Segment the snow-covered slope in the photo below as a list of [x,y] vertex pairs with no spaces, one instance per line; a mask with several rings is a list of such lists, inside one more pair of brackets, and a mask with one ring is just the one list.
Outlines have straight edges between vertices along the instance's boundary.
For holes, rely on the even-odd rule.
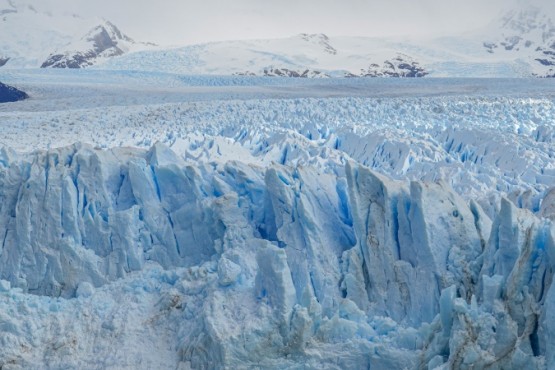
[[131,50],[140,50],[153,46],[148,44],[136,43],[118,30],[116,26],[104,20],[95,18],[86,18],[73,14],[66,14],[61,11],[56,13],[39,10],[22,0],[0,0],[0,68],[12,68],[50,66],[58,66],[79,67],[91,65],[112,56],[120,55]]
[[546,80],[339,79],[315,80],[239,77],[224,78],[99,71],[0,71],[4,82],[18,81],[33,99],[0,106],[3,131],[0,154],[0,366],[10,368],[148,368],[391,369],[552,369],[555,365],[554,329],[555,213],[555,86]]

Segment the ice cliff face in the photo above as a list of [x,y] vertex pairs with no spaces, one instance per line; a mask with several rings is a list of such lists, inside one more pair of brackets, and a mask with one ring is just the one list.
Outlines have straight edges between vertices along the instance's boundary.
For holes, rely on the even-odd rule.
[[[24,367],[141,366],[147,364],[201,368],[236,368],[243,365],[270,368],[462,368],[503,368],[519,366],[541,369],[555,367],[555,348],[552,343],[554,291],[551,284],[555,262],[555,228],[552,221],[516,207],[511,201],[503,200],[492,221],[475,201],[467,202],[443,183],[393,181],[351,160],[324,167],[274,164],[265,167],[236,161],[216,162],[185,160],[160,143],[147,151],[121,148],[101,151],[80,143],[66,148],[20,155],[3,148],[0,157],[0,234],[3,238],[0,257],[0,305],[23,307],[25,314],[0,315],[1,334],[0,364]],[[169,353],[160,351],[158,362],[130,347],[130,340],[140,335],[154,348],[170,348]],[[91,343],[81,331],[114,338],[120,344],[108,352],[102,343]],[[553,193],[549,191],[542,202],[541,215],[552,215]],[[120,308],[112,300],[130,302],[126,309]],[[140,324],[125,323],[124,317],[131,317]],[[98,348],[108,355],[98,361]]]

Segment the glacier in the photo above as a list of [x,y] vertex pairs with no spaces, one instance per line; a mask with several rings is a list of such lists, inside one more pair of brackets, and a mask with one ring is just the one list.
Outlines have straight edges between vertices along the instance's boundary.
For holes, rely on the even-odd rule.
[[[127,344],[136,335],[145,340],[170,341],[166,361],[188,368],[232,368],[254,366],[269,368],[486,368],[505,368],[519,364],[541,368],[555,366],[555,354],[551,336],[553,294],[552,284],[555,247],[555,228],[550,218],[541,218],[503,198],[497,215],[492,221],[476,202],[466,202],[445,183],[395,181],[351,160],[335,168],[335,173],[310,167],[275,164],[265,167],[233,161],[223,164],[186,162],[160,142],[148,150],[118,148],[103,150],[82,144],[22,156],[3,151],[0,172],[2,206],[0,212],[2,303],[3,309],[0,356],[5,363],[25,367],[141,366],[160,363],[124,346],[108,351],[104,340],[91,343],[90,332]],[[97,351],[107,351],[106,362],[98,364]]]
[[[375,81],[279,82],[246,78],[209,78],[99,71],[83,72],[11,72],[0,77],[29,91],[30,100],[0,106],[3,135],[0,142],[0,366],[7,369],[156,368],[199,369],[272,368],[307,369],[500,369],[515,368],[552,369],[555,365],[553,326],[555,243],[555,125],[552,87],[533,81]],[[97,85],[105,77],[112,85]]]

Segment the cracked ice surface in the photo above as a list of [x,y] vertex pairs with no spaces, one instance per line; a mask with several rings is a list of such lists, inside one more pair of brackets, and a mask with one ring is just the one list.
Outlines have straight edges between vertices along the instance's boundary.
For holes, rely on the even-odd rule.
[[[219,95],[207,90],[194,96],[174,90],[138,92],[128,86],[138,78],[117,74],[113,86],[130,88],[116,103],[81,78],[70,74],[58,87],[48,73],[26,77],[31,100],[1,107],[4,147],[0,153],[0,364],[7,368],[368,368],[376,369],[521,368],[554,368],[553,324],[555,248],[555,202],[554,103],[548,92],[522,91],[469,93],[464,86],[454,86],[458,93],[445,96],[366,96],[351,85],[329,88],[351,92],[335,98],[316,96],[313,88],[301,84],[307,97],[282,96],[284,87],[269,86],[266,97],[254,98],[255,92],[232,88]],[[149,82],[162,89],[159,75]],[[453,88],[436,81],[437,89]]]

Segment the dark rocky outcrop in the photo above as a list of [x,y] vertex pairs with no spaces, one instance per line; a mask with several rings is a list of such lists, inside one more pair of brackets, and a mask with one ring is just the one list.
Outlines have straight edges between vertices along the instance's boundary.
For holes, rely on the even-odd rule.
[[264,76],[275,76],[286,77],[309,78],[315,78],[330,77],[324,73],[320,72],[321,71],[307,69],[298,71],[285,68],[270,68],[268,69],[264,69]]
[[555,60],[541,59],[539,58],[535,59],[535,60],[539,62],[543,65],[548,66],[555,66]]
[[241,76],[254,76],[277,77],[282,77],[305,78],[329,78],[329,75],[321,71],[309,69],[302,69],[296,70],[285,68],[266,68],[259,74],[249,71],[234,73],[234,75]]
[[362,69],[359,74],[347,73],[344,77],[409,77],[413,78],[420,77],[424,77],[430,73],[416,61],[404,54],[399,54],[399,55],[391,59],[384,61],[382,65],[371,63],[368,69]]
[[28,95],[24,92],[13,87],[4,84],[0,82],[0,103],[13,102],[19,101],[28,98]]

